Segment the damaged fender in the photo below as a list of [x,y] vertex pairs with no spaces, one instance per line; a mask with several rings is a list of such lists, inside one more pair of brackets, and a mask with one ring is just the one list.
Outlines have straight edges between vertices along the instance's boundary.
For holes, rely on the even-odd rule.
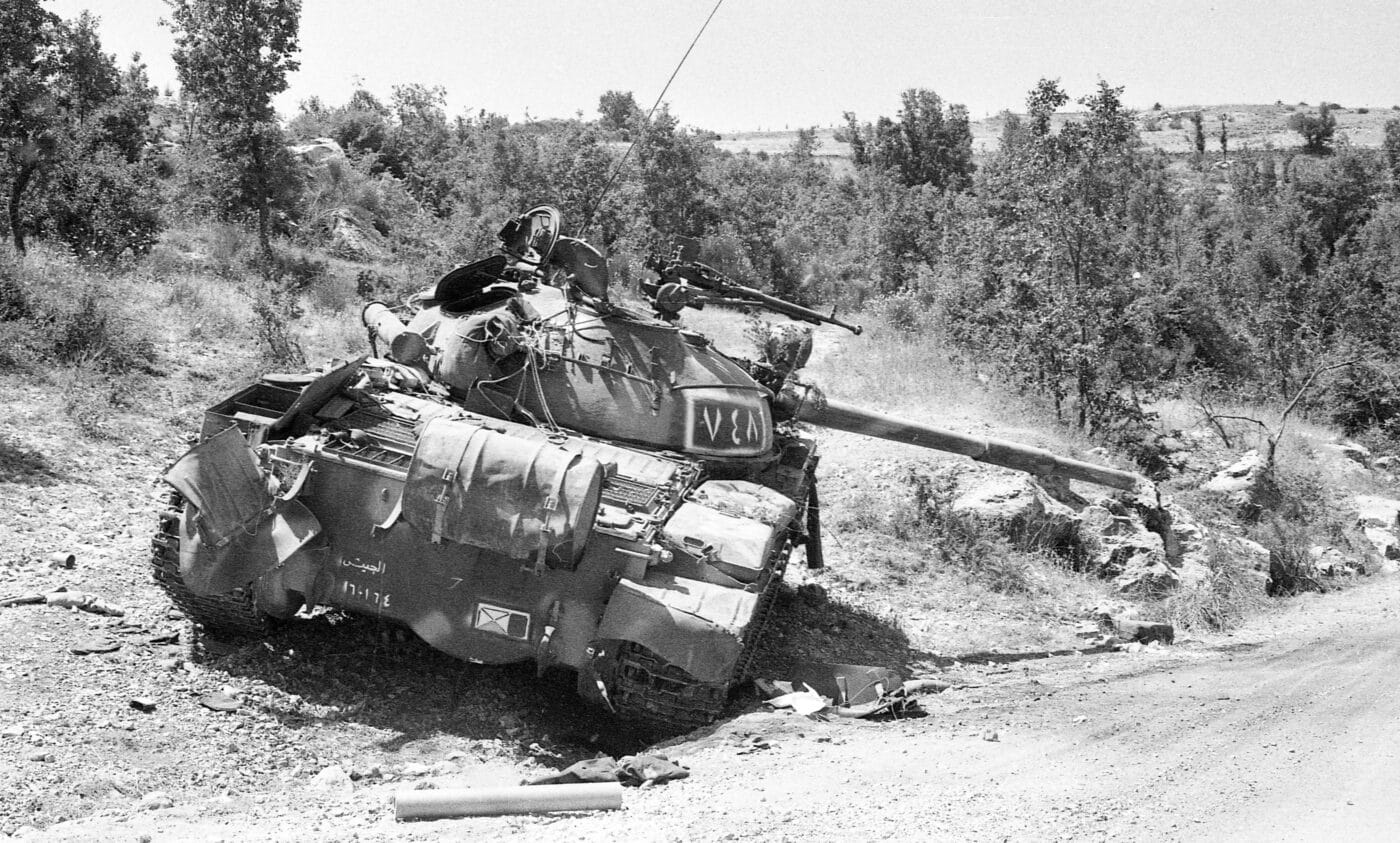
[[653,574],[641,582],[620,579],[610,598],[596,634],[597,639],[630,641],[645,647],[702,682],[720,683],[731,678],[743,647],[742,635],[757,606],[757,594],[684,578]]
[[276,486],[261,472],[256,455],[236,426],[232,426],[190,449],[164,476],[165,481],[182,494],[188,502],[181,521],[180,571],[183,582],[194,593],[208,596],[224,594],[245,586],[292,558],[322,531],[319,521],[301,502],[275,495]]

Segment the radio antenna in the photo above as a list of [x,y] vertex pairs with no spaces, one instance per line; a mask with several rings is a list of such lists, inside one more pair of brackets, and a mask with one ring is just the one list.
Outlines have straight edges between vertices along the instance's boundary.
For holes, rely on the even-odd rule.
[[[599,209],[604,198],[615,182],[638,140],[634,138],[613,170],[604,186],[588,209],[578,235],[581,240],[590,228],[594,216]],[[691,53],[694,47],[725,0],[718,0],[671,74],[646,116],[646,123],[650,124],[651,119],[672,83]]]

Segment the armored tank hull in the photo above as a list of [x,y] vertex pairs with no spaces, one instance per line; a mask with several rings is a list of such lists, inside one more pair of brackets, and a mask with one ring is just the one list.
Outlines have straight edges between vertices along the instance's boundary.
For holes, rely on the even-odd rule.
[[403,368],[385,360],[361,360],[294,382],[258,382],[208,409],[201,442],[172,466],[165,479],[176,489],[155,540],[154,577],[187,614],[210,631],[260,635],[269,619],[287,618],[303,606],[331,606],[406,626],[432,646],[462,660],[491,664],[528,661],[576,670],[580,694],[626,718],[673,727],[713,720],[748,668],[801,524],[801,507],[790,497],[751,480],[713,478],[693,456],[637,448],[472,413],[450,400],[394,387]]

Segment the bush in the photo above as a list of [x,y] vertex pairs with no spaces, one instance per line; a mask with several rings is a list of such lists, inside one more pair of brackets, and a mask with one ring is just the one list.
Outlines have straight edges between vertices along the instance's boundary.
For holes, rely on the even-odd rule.
[[1355,435],[1370,428],[1392,429],[1400,426],[1400,369],[1393,365],[1364,361],[1348,367],[1330,383],[1328,396],[1333,407],[1331,419],[1349,435]]
[[49,354],[60,362],[84,366],[109,374],[117,374],[135,371],[151,372],[155,359],[155,343],[136,327],[133,321],[123,315],[113,299],[91,286],[82,292],[71,309],[61,309],[47,315],[49,344]]
[[162,227],[159,210],[161,200],[154,173],[148,166],[130,164],[114,150],[102,146],[94,151],[75,153],[64,159],[46,175],[46,203],[44,230],[67,244],[78,257],[112,262],[129,251],[134,257],[146,254],[156,242]]
[[1326,591],[1319,578],[1311,553],[1311,535],[1304,526],[1281,519],[1274,519],[1261,538],[1261,543],[1269,550],[1270,566],[1267,592],[1271,597],[1290,596],[1307,591]]
[[1167,599],[1165,608],[1173,623],[1182,628],[1221,631],[1232,629],[1259,609],[1264,601],[1257,579],[1257,575],[1236,558],[1218,541],[1212,538],[1207,550],[1208,579],[1196,588],[1178,591]]

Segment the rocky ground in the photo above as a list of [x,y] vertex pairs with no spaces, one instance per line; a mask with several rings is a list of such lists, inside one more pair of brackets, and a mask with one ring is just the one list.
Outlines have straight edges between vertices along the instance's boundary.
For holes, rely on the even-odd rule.
[[[1173,647],[1093,648],[1092,601],[1109,586],[1082,578],[1057,580],[1031,596],[1000,594],[932,576],[921,567],[929,551],[884,511],[907,497],[902,475],[931,467],[906,449],[845,435],[826,436],[823,480],[845,525],[833,530],[827,571],[792,570],[757,672],[778,679],[798,658],[885,665],[953,687],[919,699],[928,716],[893,721],[817,720],[765,709],[750,689],[739,694],[719,724],[689,735],[642,735],[578,704],[569,676],[465,665],[438,654],[396,630],[330,612],[297,619],[263,641],[198,644],[148,573],[149,540],[164,493],[154,478],[186,446],[178,434],[199,412],[180,390],[145,395],[147,413],[111,419],[104,438],[85,437],[63,413],[54,384],[12,376],[0,425],[0,597],[50,596],[0,608],[0,834],[47,840],[382,840],[456,838],[699,840],[893,835],[961,839],[1276,839],[1346,831],[1359,838],[1400,821],[1385,789],[1399,771],[1394,684],[1397,578],[1381,577],[1349,590],[1301,599],[1231,635],[1179,635]],[[393,796],[410,789],[512,785],[600,754],[619,756],[652,748],[690,767],[690,779],[625,792],[622,812],[403,823],[393,820]],[[1357,521],[1393,538],[1398,509],[1381,478]],[[57,605],[78,591],[123,611],[103,614]],[[878,525],[863,529],[859,501],[868,499]]]

